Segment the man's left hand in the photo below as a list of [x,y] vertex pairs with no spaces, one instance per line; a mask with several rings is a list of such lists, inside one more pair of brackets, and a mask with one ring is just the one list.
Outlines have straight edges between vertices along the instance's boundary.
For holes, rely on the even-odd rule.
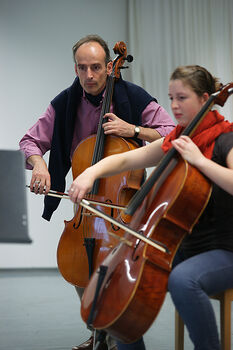
[[107,122],[102,125],[104,130],[105,135],[109,135],[112,134],[123,137],[134,137],[134,131],[135,125],[131,124],[130,124],[119,118],[114,114],[112,113],[107,113],[106,112],[105,117],[108,118],[108,122]]

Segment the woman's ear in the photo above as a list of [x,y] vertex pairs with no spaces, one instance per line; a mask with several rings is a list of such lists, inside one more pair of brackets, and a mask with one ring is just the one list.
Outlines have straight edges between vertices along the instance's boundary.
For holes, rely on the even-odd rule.
[[203,92],[202,98],[203,96],[203,101],[206,102],[207,102],[208,98],[209,100],[210,95],[206,92],[204,94]]

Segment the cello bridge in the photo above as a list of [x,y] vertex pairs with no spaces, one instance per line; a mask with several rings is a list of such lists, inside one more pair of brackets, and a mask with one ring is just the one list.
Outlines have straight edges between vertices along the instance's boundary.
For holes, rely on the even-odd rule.
[[82,216],[86,216],[93,217],[98,215],[91,213],[90,213],[82,213]]

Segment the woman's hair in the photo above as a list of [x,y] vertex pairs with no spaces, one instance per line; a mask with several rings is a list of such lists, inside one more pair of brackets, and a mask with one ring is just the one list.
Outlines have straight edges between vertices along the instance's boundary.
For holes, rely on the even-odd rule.
[[107,63],[111,61],[110,52],[107,43],[99,36],[95,34],[90,34],[92,35],[88,35],[81,39],[74,45],[72,49],[74,62],[77,63],[75,59],[75,55],[78,48],[85,43],[91,42],[95,42],[99,43],[104,50],[106,55],[105,60],[106,66],[107,64]]
[[219,90],[222,86],[222,84],[220,83],[218,78],[214,77],[204,68],[198,65],[189,65],[185,66],[180,66],[175,69],[170,78],[170,80],[174,80],[177,79],[182,80],[183,83],[190,86],[193,90],[198,96],[201,96],[206,92],[210,95],[215,92]]

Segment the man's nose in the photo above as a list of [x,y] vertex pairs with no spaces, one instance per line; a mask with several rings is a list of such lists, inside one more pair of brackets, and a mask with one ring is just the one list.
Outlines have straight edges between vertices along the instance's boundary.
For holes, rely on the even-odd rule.
[[87,77],[90,78],[88,79],[93,78],[93,73],[91,68],[89,68],[91,67],[87,68]]

